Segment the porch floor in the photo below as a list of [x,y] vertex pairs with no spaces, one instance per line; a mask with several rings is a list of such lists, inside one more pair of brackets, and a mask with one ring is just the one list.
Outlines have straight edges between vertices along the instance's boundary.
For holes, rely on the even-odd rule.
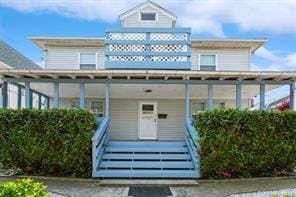
[[151,178],[196,178],[198,175],[195,169],[186,143],[182,141],[175,142],[169,141],[109,141],[105,149],[97,169],[96,177],[107,177],[118,178],[122,177]]

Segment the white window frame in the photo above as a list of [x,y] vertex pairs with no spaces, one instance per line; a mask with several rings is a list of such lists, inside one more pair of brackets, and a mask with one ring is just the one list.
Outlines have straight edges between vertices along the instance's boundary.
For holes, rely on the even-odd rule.
[[191,114],[190,112],[192,118],[193,113],[193,108],[192,110],[193,107],[194,102],[195,103],[199,103],[204,104],[204,110],[200,110],[199,112],[206,111],[207,109],[207,101],[206,100],[202,100],[198,101],[199,100],[193,100],[192,102],[191,100],[190,110]]
[[78,108],[80,108],[80,101],[78,100],[72,100],[72,104],[71,109],[75,109],[74,108],[73,104],[74,106],[74,102],[78,102],[79,104]]
[[94,102],[99,102],[97,101],[102,102],[103,106],[103,110],[102,108],[103,111],[98,113],[102,113],[102,117],[104,117],[105,113],[105,103],[103,99],[90,99],[88,102],[88,109],[92,114],[93,112],[91,110],[91,103]]
[[77,53],[78,59],[77,57],[78,60],[77,69],[80,70],[80,58],[81,54],[84,54],[91,53],[95,54],[95,68],[98,69],[98,52],[97,51],[93,52],[94,51],[88,51],[90,52],[84,51],[86,52],[79,52]]
[[218,54],[216,53],[199,53],[198,56],[198,70],[200,70],[201,62],[201,56],[204,55],[214,55],[215,57],[215,69],[216,67],[215,71],[218,71],[219,70],[218,63]]
[[[158,22],[158,12],[156,11],[139,11],[138,21],[140,22],[149,23],[154,22]],[[142,20],[141,15],[142,13],[147,14],[155,13],[155,20]]]

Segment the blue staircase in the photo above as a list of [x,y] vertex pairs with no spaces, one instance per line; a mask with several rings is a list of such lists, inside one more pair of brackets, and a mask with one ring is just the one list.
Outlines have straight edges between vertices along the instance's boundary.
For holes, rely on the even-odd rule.
[[104,178],[106,177],[115,178],[200,178],[199,167],[199,163],[198,146],[197,142],[199,137],[197,132],[193,126],[192,120],[189,118],[185,119],[185,123],[186,137],[185,141],[113,141],[109,140],[108,133],[110,129],[109,125],[110,121],[110,118],[106,117],[105,118],[97,119],[98,127],[92,139],[92,176]]
[[186,142],[142,141],[109,141],[103,153],[96,172],[97,177],[115,177],[119,178],[122,177],[151,178],[197,178],[198,174],[194,167]]

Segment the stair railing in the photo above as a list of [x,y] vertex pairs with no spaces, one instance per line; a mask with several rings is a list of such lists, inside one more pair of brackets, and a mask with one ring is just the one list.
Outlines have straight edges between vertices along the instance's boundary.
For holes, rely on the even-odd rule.
[[189,118],[185,118],[185,122],[186,138],[186,143],[188,147],[190,155],[191,155],[192,161],[194,164],[195,171],[196,169],[198,173],[198,178],[200,175],[199,156],[198,152],[199,148],[198,139],[199,141],[199,134],[198,132],[193,125],[193,123],[192,119],[188,117]]
[[92,140],[92,173],[93,177],[96,176],[97,169],[102,158],[102,156],[109,140],[108,137],[108,131],[109,127],[110,119],[109,117],[106,117],[102,118],[98,118],[96,119],[97,123],[99,126],[95,132],[91,140]]

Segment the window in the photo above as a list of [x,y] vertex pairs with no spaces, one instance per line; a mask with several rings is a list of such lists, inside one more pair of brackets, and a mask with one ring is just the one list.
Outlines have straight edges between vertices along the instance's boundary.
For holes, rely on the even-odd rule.
[[141,20],[144,21],[155,21],[156,19],[156,13],[141,13]]
[[214,101],[214,108],[220,109],[224,109],[225,107],[225,103],[223,102],[215,103]]
[[80,108],[80,101],[78,100],[74,100],[76,101],[72,101],[72,108]]
[[99,117],[103,117],[104,112],[103,101],[91,101],[90,104],[90,111],[94,114]]
[[96,68],[96,53],[80,53],[80,69],[83,70],[95,70]]
[[191,105],[191,111],[192,115],[197,115],[197,113],[205,110],[205,102],[193,102]]
[[206,55],[202,54],[204,55],[200,55],[200,70],[205,71],[215,71],[216,69],[216,55]]

